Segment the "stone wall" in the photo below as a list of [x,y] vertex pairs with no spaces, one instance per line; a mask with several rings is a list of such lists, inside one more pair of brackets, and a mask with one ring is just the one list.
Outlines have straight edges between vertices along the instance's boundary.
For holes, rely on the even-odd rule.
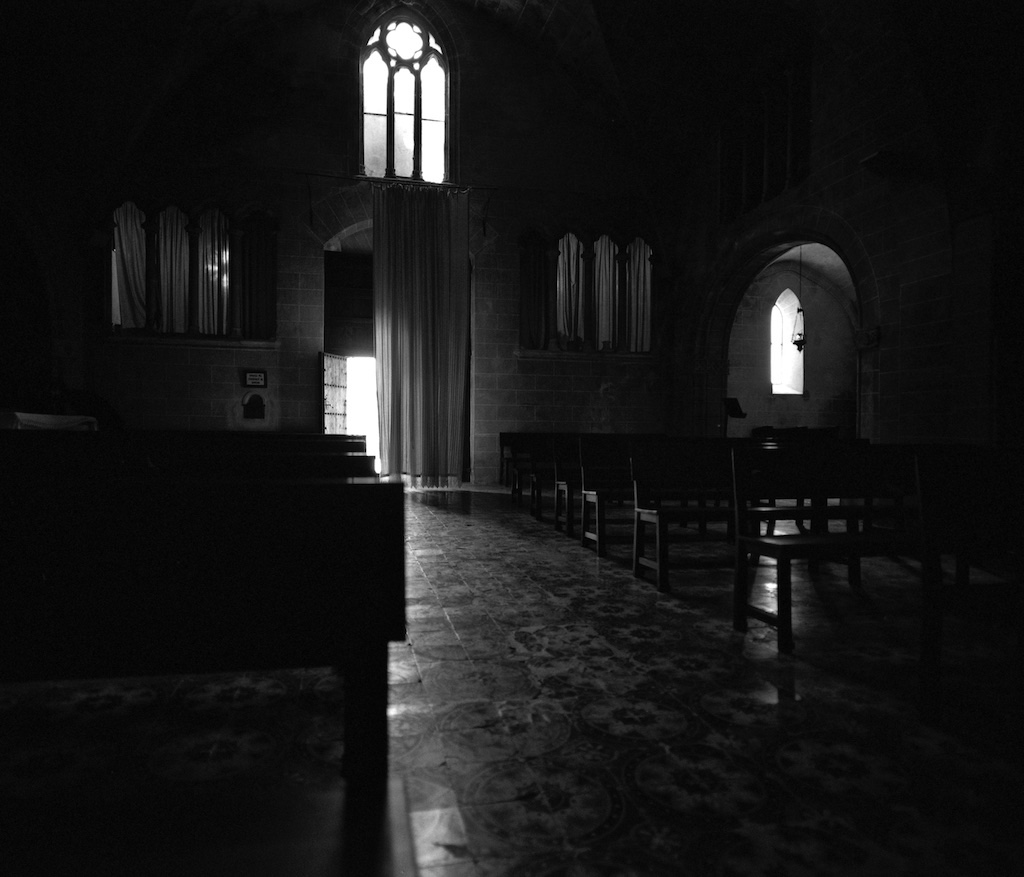
[[819,18],[813,68],[811,170],[806,180],[725,227],[718,225],[710,200],[700,221],[705,230],[716,229],[706,257],[689,268],[688,285],[700,292],[677,310],[679,381],[675,406],[679,418],[705,423],[706,432],[715,432],[721,425],[721,403],[740,365],[728,341],[738,309],[754,277],[786,247],[811,240],[824,244],[840,255],[856,289],[856,340],[860,365],[857,380],[857,434],[874,440],[910,442],[950,439],[989,441],[991,358],[983,342],[990,313],[992,240],[984,219],[962,220],[951,212],[951,187],[946,166],[950,146],[942,139],[957,120],[943,117],[928,100],[930,67],[918,62],[906,23],[879,10],[869,18],[847,4],[823,2],[816,7]]
[[[365,248],[372,245],[371,184],[358,178],[358,48],[384,4],[360,3],[327,18],[278,16],[273,37],[261,28],[261,78],[271,83],[290,82],[289,91],[274,89],[274,113],[250,106],[235,89],[246,85],[225,75],[225,100],[236,112],[222,141],[204,143],[202,161],[212,168],[234,159],[250,171],[224,176],[205,172],[211,200],[237,205],[259,201],[278,221],[277,334],[271,341],[252,341],[115,337],[98,331],[91,344],[89,379],[94,389],[112,403],[129,426],[192,429],[255,429],[315,432],[321,428],[319,354],[323,344],[323,248]],[[473,283],[470,380],[471,470],[474,483],[491,483],[499,479],[498,433],[505,430],[557,430],[649,431],[660,426],[661,408],[650,389],[651,356],[519,351],[519,236],[528,229],[542,229],[555,240],[566,231],[640,233],[627,176],[601,130],[607,123],[599,108],[582,103],[572,84],[533,43],[460,5],[433,4],[429,12],[453,63],[453,178],[470,190]],[[267,370],[266,419],[256,422],[239,419],[245,390],[238,377],[244,368]],[[191,192],[199,189],[187,160],[177,162]]]

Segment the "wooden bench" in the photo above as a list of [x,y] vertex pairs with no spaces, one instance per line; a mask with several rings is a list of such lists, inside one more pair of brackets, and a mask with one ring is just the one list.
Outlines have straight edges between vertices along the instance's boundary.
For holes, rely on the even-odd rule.
[[1017,446],[983,445],[963,443],[933,443],[910,445],[918,458],[933,538],[940,553],[952,555],[955,561],[954,581],[959,589],[970,585],[972,567],[987,566],[1018,574],[1024,564],[1024,558],[1019,531],[1022,519],[1020,504],[1024,489],[1024,448]]
[[509,487],[511,497],[517,504],[521,503],[524,486],[528,489],[534,456],[547,440],[547,433],[512,432],[502,432],[500,436],[505,484]]
[[565,512],[558,509],[559,495],[557,489],[557,454],[567,440],[570,444],[578,444],[578,433],[539,432],[501,433],[507,472],[507,480],[513,500],[520,504],[524,490],[529,495],[529,513],[539,520],[543,518],[544,497],[549,491],[555,490],[556,516],[556,525]]
[[536,519],[543,520],[545,497],[548,493],[553,493],[554,504],[553,513],[555,529],[563,530],[571,537],[574,533],[573,501],[580,482],[579,451],[579,433],[566,433],[555,432],[535,434],[530,445],[530,463],[527,476],[530,498],[529,511]]
[[[940,556],[952,556],[954,595],[968,611],[984,607],[994,596],[999,604],[1009,607],[1003,622],[1013,633],[1016,641],[1015,665],[1010,671],[1015,675],[1018,694],[1024,695],[1024,545],[1021,538],[1022,523],[1021,498],[1024,494],[1024,447],[1017,445],[986,445],[962,443],[931,443],[911,446],[918,459],[926,515],[935,552]],[[929,635],[936,657],[941,651],[947,587],[944,580],[933,598],[944,602],[933,615],[934,626]],[[982,570],[991,575],[986,586],[973,572]]]
[[[733,472],[736,539],[733,616],[735,630],[746,631],[748,618],[755,618],[778,629],[778,649],[783,652],[793,651],[791,563],[796,559],[845,561],[851,588],[861,588],[860,558],[867,556],[886,556],[910,553],[921,559],[925,614],[923,621],[922,659],[927,663],[936,660],[933,632],[938,608],[936,571],[937,558],[929,541],[915,454],[899,447],[846,443],[839,454],[832,443],[800,443],[775,445],[743,444],[733,449]],[[777,607],[775,612],[750,604],[751,568],[760,556],[773,557],[777,564]],[[773,525],[780,520],[808,520],[808,527],[795,533],[775,533]]]
[[[342,679],[344,695],[345,873],[379,875],[388,784],[387,686],[388,642],[404,640],[404,505],[402,485],[343,483],[327,479],[165,477],[159,470],[142,473],[118,457],[115,442],[62,445],[49,467],[7,466],[0,478],[0,513],[5,536],[0,553],[0,577],[5,583],[5,606],[0,625],[0,673],[5,681],[85,679],[334,666]],[[19,459],[38,465],[45,456],[27,451]],[[102,433],[75,433],[74,438],[96,439]]]
[[[502,484],[509,488],[513,499],[517,501],[521,501],[523,486],[526,482],[525,475],[528,471],[530,463],[529,449],[531,444],[536,441],[538,435],[545,435],[546,433],[515,431],[508,431],[499,433],[499,445],[502,470]],[[520,480],[520,473],[525,477]]]
[[632,480],[630,468],[631,443],[639,442],[642,438],[623,434],[581,434],[579,442],[580,476],[580,495],[581,499],[580,524],[581,544],[585,547],[593,546],[598,556],[603,558],[607,553],[607,513],[609,503],[625,504],[632,501]]
[[561,433],[553,437],[554,479],[554,508],[553,513],[555,529],[563,532],[570,537],[575,537],[575,501],[580,488],[581,478],[579,454],[579,433]]
[[[641,578],[647,569],[654,571],[659,591],[669,591],[669,526],[695,523],[700,538],[707,538],[709,521],[725,521],[729,538],[733,535],[734,515],[732,504],[731,449],[733,442],[723,438],[667,438],[659,441],[649,440],[634,448],[630,461],[633,490],[633,541],[632,562],[634,575]],[[649,530],[653,530],[653,546],[649,534]]]
[[157,470],[169,475],[224,476],[286,478],[323,478],[376,480],[375,458],[365,453],[365,436],[332,436],[278,433],[274,434],[225,431],[183,431],[143,430],[124,434],[125,457],[138,467]]

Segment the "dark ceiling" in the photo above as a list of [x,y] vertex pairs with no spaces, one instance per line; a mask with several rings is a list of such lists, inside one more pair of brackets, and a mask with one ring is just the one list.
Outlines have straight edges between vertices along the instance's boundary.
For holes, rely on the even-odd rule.
[[[784,54],[802,50],[805,33],[818,28],[825,0],[436,0],[489,17],[546,51],[570,78],[582,101],[613,114],[629,137],[684,150],[689,130],[697,141],[703,131],[712,130],[716,117],[756,88],[759,78]],[[132,140],[132,132],[109,124],[111,118],[137,118],[137,131],[154,109],[154,94],[172,90],[175,77],[182,77],[182,38],[203,40],[197,20],[252,16],[263,6],[253,0],[179,0],[142,5],[135,0],[104,0],[102,28],[96,27],[96,5],[73,0],[35,0],[6,9],[0,36],[0,92],[4,92],[6,135],[17,134],[12,146],[44,161],[44,151],[24,147],[43,131],[76,130],[83,141],[110,156]],[[1008,4],[966,4],[943,0],[862,0],[858,10],[885,18],[916,71],[939,139],[968,143],[989,127],[985,114],[992,101],[1003,100],[1022,70],[1019,61],[1021,3],[1015,13],[1002,12]],[[329,0],[276,0],[272,7],[299,15],[331,7]],[[96,120],[88,108],[102,94],[111,105],[111,116]]]

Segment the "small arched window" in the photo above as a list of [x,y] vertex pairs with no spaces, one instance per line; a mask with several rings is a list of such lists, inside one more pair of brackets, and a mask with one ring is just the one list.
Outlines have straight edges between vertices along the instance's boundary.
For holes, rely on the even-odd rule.
[[398,15],[374,30],[361,55],[362,135],[362,170],[367,176],[412,179],[439,183],[447,180],[449,68],[443,49],[433,34],[420,22],[406,15]]
[[804,387],[804,362],[803,358],[804,330],[803,311],[799,298],[788,288],[779,295],[771,310],[770,341],[771,380],[773,394],[802,394]]

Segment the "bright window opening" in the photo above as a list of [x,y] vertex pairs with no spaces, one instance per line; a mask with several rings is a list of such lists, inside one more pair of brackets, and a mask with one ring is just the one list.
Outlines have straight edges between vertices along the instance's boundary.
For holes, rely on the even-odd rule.
[[437,40],[416,21],[397,18],[374,31],[363,51],[362,60],[363,171],[367,176],[407,178],[439,183],[445,181],[447,174],[448,71],[446,58]]
[[804,389],[804,366],[803,351],[804,331],[803,312],[799,299],[790,289],[786,289],[778,298],[772,309],[770,332],[772,394],[802,394]]

